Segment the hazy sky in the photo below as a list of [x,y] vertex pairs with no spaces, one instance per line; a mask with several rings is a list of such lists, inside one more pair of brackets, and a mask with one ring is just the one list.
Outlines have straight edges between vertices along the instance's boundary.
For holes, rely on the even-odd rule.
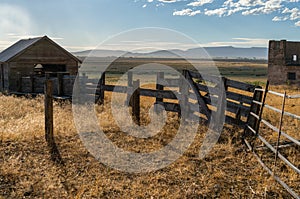
[[66,48],[71,51],[75,51],[89,49],[94,47],[104,40],[123,31],[135,28],[150,27],[157,27],[173,29],[183,33],[191,37],[204,46],[229,45],[246,47],[249,46],[262,46],[267,47],[267,40],[274,39],[300,40],[300,0],[228,0],[224,1],[218,0],[100,0],[22,0],[0,0],[0,50],[2,50],[21,38],[25,38],[44,35],[47,35]]

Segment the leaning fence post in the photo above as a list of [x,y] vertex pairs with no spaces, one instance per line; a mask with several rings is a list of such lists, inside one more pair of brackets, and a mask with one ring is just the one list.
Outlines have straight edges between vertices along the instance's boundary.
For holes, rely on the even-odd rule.
[[134,121],[139,125],[140,125],[140,88],[139,90],[140,84],[140,80],[135,80],[137,81],[133,81],[133,89],[134,91],[131,97],[132,101],[132,116]]
[[52,160],[57,161],[61,161],[61,158],[55,142],[54,140],[53,127],[53,82],[50,80],[46,78],[44,93],[45,92],[45,137],[48,146],[50,150]]

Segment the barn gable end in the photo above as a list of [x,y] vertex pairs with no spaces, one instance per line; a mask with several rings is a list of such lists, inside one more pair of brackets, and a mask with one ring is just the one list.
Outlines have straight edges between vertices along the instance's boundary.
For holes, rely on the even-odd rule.
[[2,62],[0,69],[1,76],[0,74],[0,80],[4,83],[0,83],[0,90],[16,91],[17,87],[16,83],[19,76],[28,76],[33,73],[36,66],[42,66],[43,72],[67,72],[72,75],[76,75],[78,71],[78,68],[81,62],[78,58],[74,56],[46,36],[42,37],[34,38],[33,39],[21,40],[5,50],[0,54],[0,62]]

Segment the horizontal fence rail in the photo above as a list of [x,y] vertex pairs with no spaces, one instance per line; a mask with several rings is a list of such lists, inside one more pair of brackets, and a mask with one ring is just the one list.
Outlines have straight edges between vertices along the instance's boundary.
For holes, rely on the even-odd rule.
[[[291,158],[287,158],[285,155],[280,152],[281,144],[282,142],[285,146],[283,147],[291,147],[298,146],[298,151],[300,144],[300,140],[294,137],[283,131],[283,120],[284,116],[292,118],[296,120],[300,120],[300,116],[289,112],[285,111],[286,99],[299,99],[300,95],[288,95],[285,93],[281,93],[269,90],[268,89],[269,82],[268,84],[267,82],[266,89],[254,89],[258,92],[263,92],[264,94],[262,101],[257,100],[253,100],[252,105],[259,106],[259,111],[255,112],[251,111],[249,117],[251,119],[256,121],[256,123],[248,124],[245,127],[244,137],[243,139],[248,148],[250,149],[258,160],[258,161],[269,174],[273,176],[275,180],[283,186],[292,196],[296,198],[300,198],[299,192],[297,193],[285,182],[277,175],[275,171],[279,169],[276,166],[279,159],[288,167],[296,173],[296,175],[300,175],[300,169],[295,164],[290,161]],[[255,138],[261,141],[265,147],[262,147],[265,149],[269,149],[274,155],[274,164],[275,168],[272,169],[258,154],[258,149],[263,149],[260,147],[255,147],[255,139],[253,140]],[[268,109],[276,113],[280,114],[279,123],[278,127],[274,126],[271,121],[267,121],[263,116],[263,112]],[[267,95],[274,95],[282,98],[282,105],[281,110],[265,103]],[[265,131],[265,129],[260,128],[260,124],[264,125],[277,134],[277,139],[276,143],[270,143],[261,131]],[[289,141],[281,141],[283,137]],[[299,161],[299,157],[295,157],[295,161]]]

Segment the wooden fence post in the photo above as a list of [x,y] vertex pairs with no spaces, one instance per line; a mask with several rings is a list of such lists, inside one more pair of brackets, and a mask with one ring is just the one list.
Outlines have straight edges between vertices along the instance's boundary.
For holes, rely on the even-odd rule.
[[[156,90],[164,90],[164,86],[160,83],[163,82],[164,78],[164,72],[159,72],[158,74],[157,72],[156,85]],[[161,104],[161,106],[163,102],[163,98],[160,98],[156,97],[156,101],[155,104]],[[156,107],[155,112],[159,114],[161,111],[161,109],[157,108]]]
[[[164,73],[162,72],[158,72],[160,73],[157,73],[156,90],[164,90],[164,86],[160,84],[164,79]],[[163,102],[163,98],[160,98],[156,97],[156,103]]]
[[34,85],[35,87],[34,82],[34,74],[30,74],[31,90],[31,93],[34,93],[35,92]]
[[133,74],[132,72],[128,72],[127,81],[127,89],[128,87],[127,91],[127,96],[125,104],[131,107],[132,107],[132,103],[131,99],[132,99],[131,97],[132,93],[128,92],[130,89],[128,88],[133,88]]
[[[181,111],[180,109],[179,115],[180,117],[187,118],[190,116],[188,115],[190,111],[189,112],[190,107],[189,102],[189,86],[185,79],[186,79],[186,70],[183,70],[182,72],[182,76],[180,76],[180,80],[179,91],[181,95],[181,98],[179,102],[180,106],[184,106],[185,107],[180,107]],[[183,115],[181,110],[183,109],[186,110]],[[184,115],[185,114],[187,115]]]
[[22,92],[22,77],[19,71],[17,74],[17,90],[18,92]]
[[99,84],[101,85],[96,86],[100,89],[99,94],[98,103],[100,104],[104,104],[105,95],[105,91],[103,85],[104,87],[105,83],[106,74],[104,71],[101,75],[100,81]]
[[133,119],[136,123],[136,124],[140,125],[140,87],[139,89],[140,85],[140,80],[135,80],[137,81],[133,81],[133,89],[134,91],[131,97],[132,101],[132,115]]
[[45,87],[45,132],[45,138],[48,146],[50,150],[52,160],[61,162],[61,157],[54,140],[53,127],[53,82],[50,80],[46,78]]
[[57,73],[58,84],[57,85],[58,96],[62,96],[64,94],[63,91],[64,93],[63,88],[63,74],[61,73]]

